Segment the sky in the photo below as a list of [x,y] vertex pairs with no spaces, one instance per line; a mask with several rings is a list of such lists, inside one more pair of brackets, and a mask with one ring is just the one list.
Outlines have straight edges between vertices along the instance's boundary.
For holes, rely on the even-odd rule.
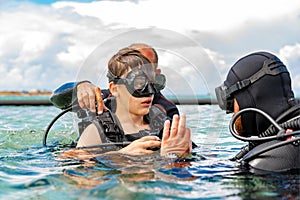
[[107,87],[106,70],[106,65],[110,57],[119,49],[134,43],[147,43],[157,49],[159,57],[159,66],[167,78],[167,86],[163,92],[168,95],[192,95],[211,94],[215,88],[223,82],[230,67],[241,57],[256,51],[268,51],[279,57],[287,66],[291,74],[294,92],[300,97],[300,0],[294,0],[258,0],[153,0],[118,0],[102,1],[80,0],[66,1],[44,0],[0,0],[0,90],[53,90],[65,82],[89,80],[103,88]]

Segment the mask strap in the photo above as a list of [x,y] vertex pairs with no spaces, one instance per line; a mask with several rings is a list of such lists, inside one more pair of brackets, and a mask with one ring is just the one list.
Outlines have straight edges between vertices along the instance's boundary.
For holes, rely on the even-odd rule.
[[124,84],[125,83],[123,79],[118,76],[115,75],[109,70],[107,74],[107,76],[109,80],[110,83],[112,81],[116,84]]
[[288,73],[286,66],[278,59],[277,58],[275,59],[269,59],[265,60],[262,68],[257,72],[249,78],[238,82],[227,89],[226,93],[228,97],[233,93],[246,87],[255,82],[261,78],[266,75],[270,75],[274,76],[279,74],[282,73]]

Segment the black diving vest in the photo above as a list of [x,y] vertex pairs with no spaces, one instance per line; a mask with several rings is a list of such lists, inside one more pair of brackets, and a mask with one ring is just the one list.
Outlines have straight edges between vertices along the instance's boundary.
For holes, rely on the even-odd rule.
[[[250,168],[250,171],[257,173],[274,172],[283,172],[296,170],[300,169],[300,104],[294,106],[277,118],[276,121],[284,130],[290,130],[282,134],[287,134],[288,132],[293,133],[293,136],[282,139],[275,139],[263,142],[250,142],[248,146],[243,147],[241,151],[235,158],[240,158],[232,160],[240,160],[243,165]],[[259,135],[260,138],[276,136],[280,133],[278,131],[272,124],[268,129]]]
[[137,133],[127,134],[125,135],[121,125],[116,115],[112,111],[108,110],[104,112],[100,115],[98,115],[91,121],[97,128],[99,135],[101,139],[102,143],[114,143],[131,142],[145,136],[153,135],[157,136],[161,138],[164,125],[164,122],[168,119],[167,115],[156,106],[151,106],[150,111],[147,115],[143,116],[145,121],[150,124],[151,130],[142,130]]

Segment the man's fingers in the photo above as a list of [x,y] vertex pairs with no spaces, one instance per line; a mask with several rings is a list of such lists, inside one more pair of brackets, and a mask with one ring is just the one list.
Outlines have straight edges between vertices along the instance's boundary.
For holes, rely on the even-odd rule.
[[80,93],[77,93],[78,103],[81,108],[82,109],[86,109],[85,105],[83,101],[83,99]]
[[88,82],[83,82],[85,83],[80,83],[77,87],[77,94],[79,106],[83,109],[88,109],[92,111],[92,112],[96,112],[96,105],[97,103],[98,113],[100,114],[106,109],[105,105],[104,105],[101,93],[101,89]]
[[81,97],[83,104],[84,104],[82,108],[84,109],[88,109],[94,112],[95,112],[95,96],[93,92],[92,93],[89,89],[85,89],[87,90],[81,91]]
[[77,95],[79,106],[83,109],[89,109],[94,112],[95,112],[95,94],[94,90],[89,87],[91,86],[87,86],[85,83],[81,83],[81,84],[77,86]]
[[95,102],[95,98],[96,98],[93,90],[92,93],[90,90],[88,94],[87,93],[88,97],[86,99],[86,103],[87,105],[85,106],[93,112],[97,111],[96,110]]
[[101,89],[99,87],[95,87],[96,102],[98,107],[97,107],[99,115],[100,114],[102,113],[104,108],[103,103],[103,101],[101,93]]

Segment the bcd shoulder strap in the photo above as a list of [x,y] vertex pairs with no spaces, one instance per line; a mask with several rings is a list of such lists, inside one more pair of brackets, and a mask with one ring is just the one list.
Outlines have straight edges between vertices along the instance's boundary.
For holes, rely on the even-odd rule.
[[164,126],[165,121],[167,120],[171,120],[166,114],[166,113],[157,106],[156,105],[152,105],[154,106],[151,106],[150,111],[146,118],[150,124],[151,132],[158,136],[158,137],[162,138],[162,134]]
[[[136,139],[138,139],[147,135],[156,135],[161,138],[164,125],[164,123],[168,118],[168,116],[161,110],[157,107],[155,106],[151,106],[149,114],[144,117],[146,118],[144,118],[150,125],[151,130],[147,131],[143,130],[138,133],[131,134],[125,135],[121,125],[116,115],[110,110],[104,111],[101,115],[97,115],[93,120],[92,122],[97,128],[99,135],[101,139],[102,143],[120,142],[129,141],[127,140],[132,141]],[[130,135],[134,136],[132,139]]]
[[101,139],[102,143],[108,143],[115,142],[113,143],[119,142],[123,142],[125,138],[123,129],[117,117],[114,113],[109,110],[105,111],[100,115],[97,115],[93,120],[92,122],[97,128],[99,135]]

